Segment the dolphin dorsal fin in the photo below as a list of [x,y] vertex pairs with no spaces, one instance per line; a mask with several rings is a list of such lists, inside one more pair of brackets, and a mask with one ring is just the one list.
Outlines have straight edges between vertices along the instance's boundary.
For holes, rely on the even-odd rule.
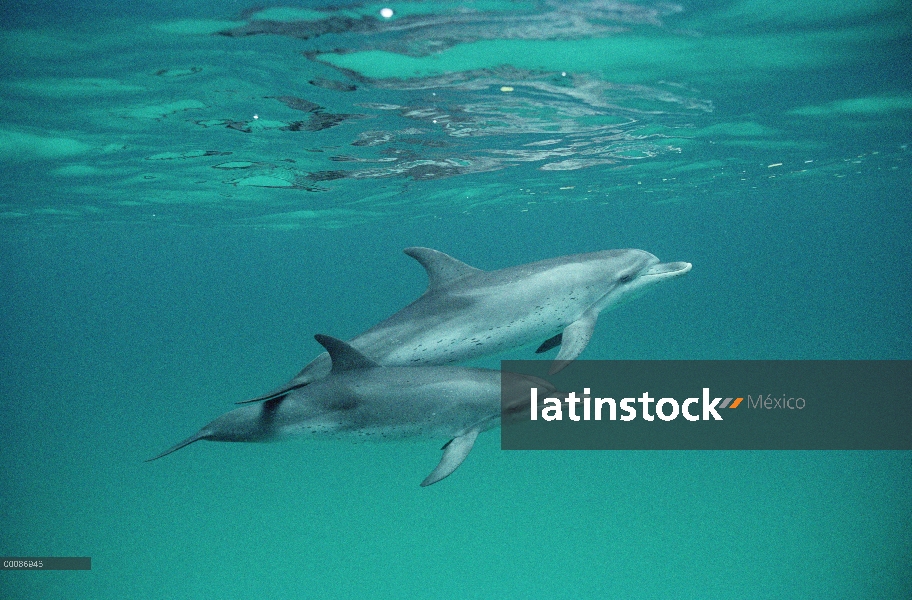
[[327,335],[318,334],[314,336],[317,342],[321,344],[329,353],[332,363],[331,373],[336,373],[349,370],[372,368],[380,365],[365,356],[346,342]]
[[418,261],[426,270],[429,279],[428,292],[470,275],[483,272],[478,269],[456,259],[442,252],[428,248],[418,247],[405,248],[404,253]]

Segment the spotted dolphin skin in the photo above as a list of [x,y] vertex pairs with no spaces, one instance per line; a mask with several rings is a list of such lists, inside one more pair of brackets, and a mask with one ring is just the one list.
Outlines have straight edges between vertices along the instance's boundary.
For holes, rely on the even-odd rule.
[[[638,296],[656,283],[688,273],[692,265],[686,262],[663,263],[655,256],[642,250],[623,249],[564,256],[533,263],[491,271],[477,269],[441,252],[429,248],[413,247],[403,251],[425,267],[429,280],[428,288],[420,298],[385,320],[347,342],[373,361],[385,366],[443,365],[472,359],[532,343],[540,343],[538,353],[560,346],[560,350],[550,370],[553,375],[580,355],[590,341],[599,313]],[[324,352],[302,369],[298,375],[281,387],[245,402],[269,400],[324,377],[330,372],[330,356]]]
[[347,437],[379,440],[412,437],[435,437],[447,439],[440,462],[420,485],[428,486],[452,474],[468,455],[479,433],[497,426],[501,417],[502,376],[504,384],[504,407],[508,416],[527,410],[531,388],[537,388],[540,394],[555,394],[555,388],[543,380],[534,377],[483,369],[459,367],[382,367],[342,341],[319,334],[316,339],[327,349],[331,362],[331,372],[324,378],[261,403],[244,405],[215,419],[195,434],[149,460],[156,460],[199,440],[245,442],[271,441],[291,436]]

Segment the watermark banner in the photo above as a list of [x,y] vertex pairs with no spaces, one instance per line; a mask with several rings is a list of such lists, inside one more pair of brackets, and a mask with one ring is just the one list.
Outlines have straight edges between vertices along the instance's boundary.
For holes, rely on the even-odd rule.
[[501,361],[502,372],[535,376],[543,380],[540,385],[517,388],[515,378],[504,377],[502,393],[502,448],[506,450],[605,449],[712,450],[912,450],[912,361],[577,361],[553,376],[548,374],[552,361]]

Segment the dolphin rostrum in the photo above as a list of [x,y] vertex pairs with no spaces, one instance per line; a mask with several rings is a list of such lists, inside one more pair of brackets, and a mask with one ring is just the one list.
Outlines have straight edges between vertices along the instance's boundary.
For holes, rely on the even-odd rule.
[[[542,343],[536,352],[541,353],[557,346],[561,347],[550,371],[553,375],[580,355],[590,341],[599,313],[636,297],[654,284],[690,272],[692,265],[686,262],[661,263],[653,254],[637,249],[623,249],[564,256],[494,271],[484,271],[470,266],[446,254],[429,248],[411,247],[403,251],[415,259],[427,270],[429,284],[423,295],[400,311],[349,341],[350,345],[381,365],[388,366],[442,365],[471,359],[535,342]],[[269,400],[324,377],[330,370],[330,356],[324,352],[302,369],[298,375],[281,387],[245,402]]]
[[258,404],[246,404],[217,418],[191,436],[148,461],[156,460],[199,440],[246,442],[270,441],[296,435],[358,438],[366,440],[380,440],[422,436],[448,438],[440,462],[420,485],[428,486],[450,475],[466,458],[479,434],[498,425],[501,417],[503,377],[503,405],[508,417],[527,409],[532,388],[537,388],[540,394],[553,394],[557,391],[550,383],[534,377],[485,369],[458,367],[382,367],[343,341],[318,334],[315,339],[326,348],[331,360],[331,372],[324,378]]

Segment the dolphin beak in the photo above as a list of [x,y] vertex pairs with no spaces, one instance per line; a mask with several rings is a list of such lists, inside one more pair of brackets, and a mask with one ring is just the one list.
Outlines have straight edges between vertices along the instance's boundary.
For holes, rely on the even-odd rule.
[[661,263],[653,265],[645,270],[640,274],[640,278],[647,279],[651,281],[658,281],[677,277],[685,274],[691,270],[693,264],[686,262],[672,262],[668,263]]

